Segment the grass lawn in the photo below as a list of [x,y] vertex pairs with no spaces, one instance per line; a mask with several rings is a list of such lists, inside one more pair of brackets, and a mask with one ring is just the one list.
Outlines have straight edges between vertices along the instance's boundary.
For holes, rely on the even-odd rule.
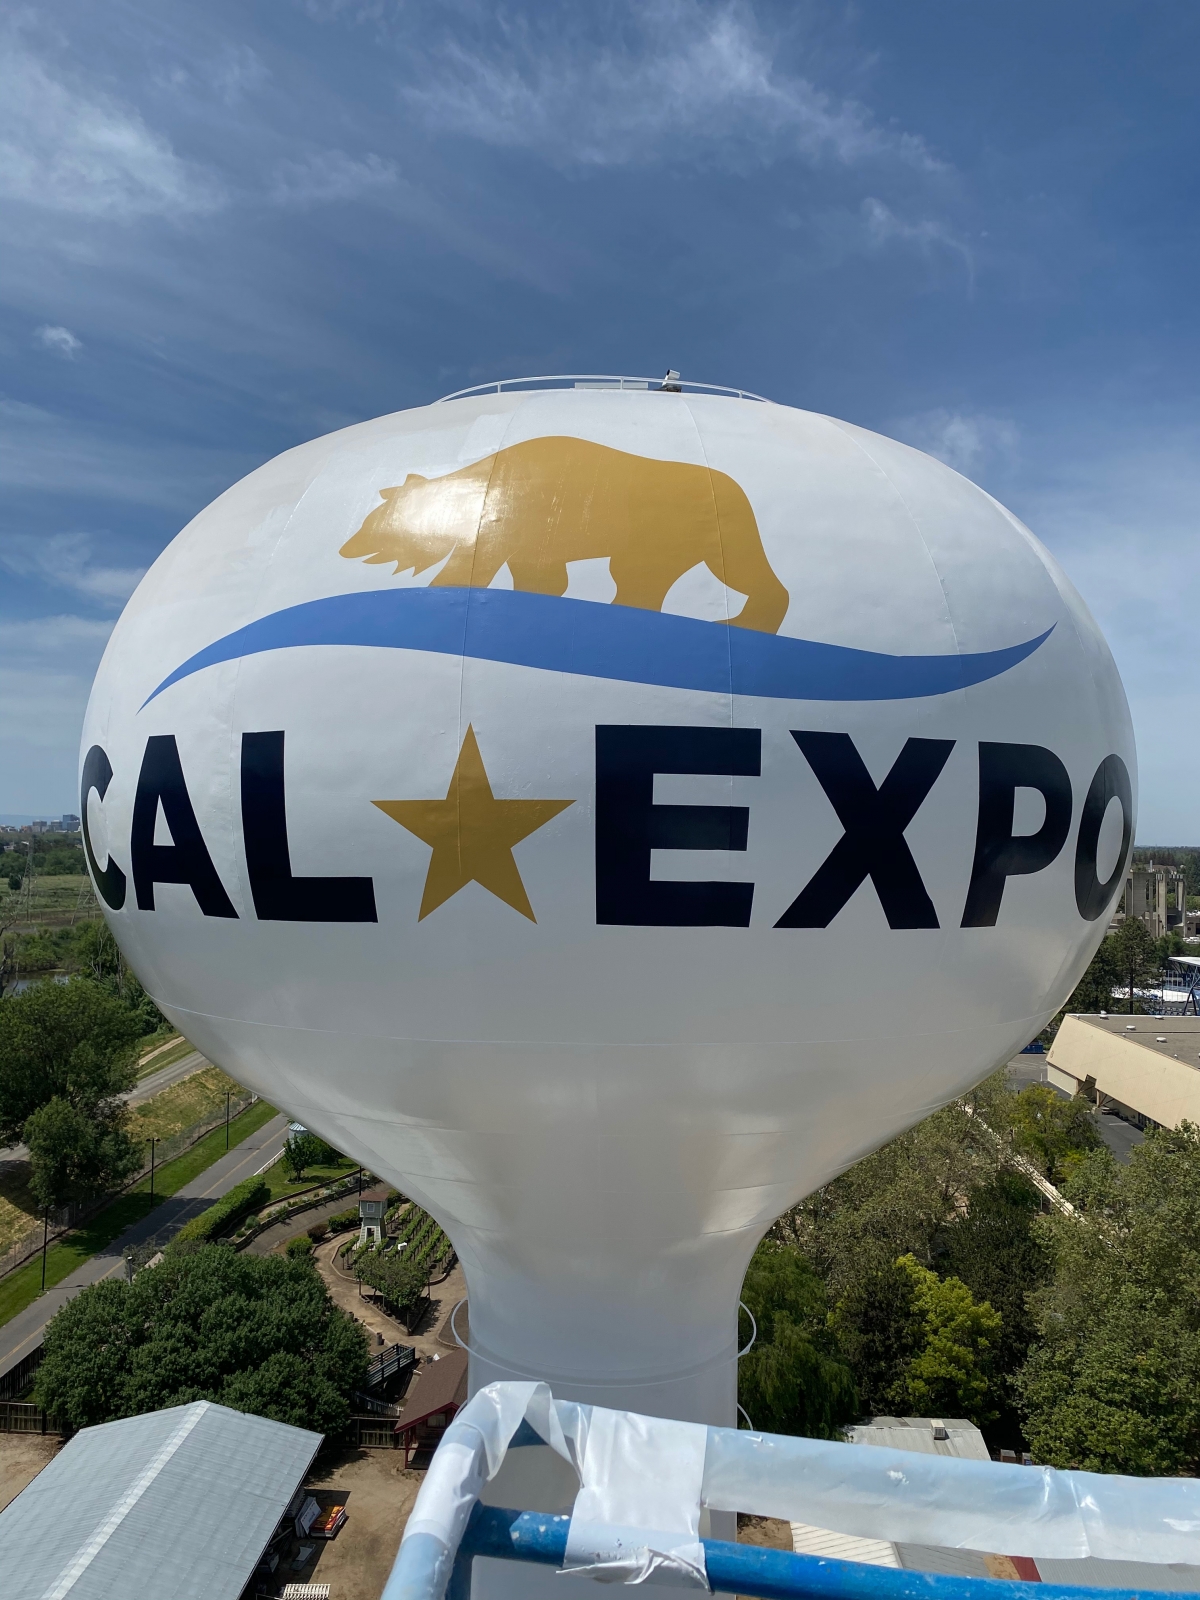
[[224,1110],[226,1092],[244,1098],[245,1090],[216,1066],[209,1066],[164,1089],[129,1112],[128,1132],[135,1142],[145,1143],[152,1136],[163,1140]]
[[163,1047],[161,1039],[147,1055],[143,1055],[138,1065],[137,1076],[139,1081],[163,1068],[175,1064],[195,1049],[187,1039],[178,1038]]
[[276,1201],[313,1186],[343,1178],[357,1171],[357,1164],[348,1158],[343,1158],[338,1162],[330,1165],[308,1168],[301,1180],[293,1181],[288,1175],[282,1160],[262,1176],[271,1189],[271,1200]]
[[[209,1134],[189,1150],[155,1172],[155,1200],[150,1199],[148,1178],[119,1198],[88,1223],[51,1247],[46,1255],[46,1287],[55,1286],[120,1235],[124,1229],[141,1220],[164,1199],[174,1194],[225,1154],[225,1130],[223,1126]],[[0,1281],[0,1326],[36,1300],[41,1291],[41,1260],[40,1255]],[[232,1120],[230,1127],[230,1149],[276,1115],[275,1109],[261,1100]]]

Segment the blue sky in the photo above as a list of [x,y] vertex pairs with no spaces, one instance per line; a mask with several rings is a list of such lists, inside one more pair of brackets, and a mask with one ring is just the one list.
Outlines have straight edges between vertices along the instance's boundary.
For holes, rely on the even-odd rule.
[[381,0],[208,0],[203,4],[57,3],[5,9],[0,70],[0,472],[0,813],[74,811],[77,737],[91,677],[112,623],[144,567],[198,509],[253,466],[303,439],[488,378],[554,371],[681,372],[878,428],[939,455],[1010,505],[1061,559],[1108,634],[1133,704],[1142,776],[1141,843],[1200,842],[1196,691],[1200,598],[1197,260],[1200,9],[1188,0],[1139,6],[1095,0],[870,0],[857,4],[565,4],[527,7]]

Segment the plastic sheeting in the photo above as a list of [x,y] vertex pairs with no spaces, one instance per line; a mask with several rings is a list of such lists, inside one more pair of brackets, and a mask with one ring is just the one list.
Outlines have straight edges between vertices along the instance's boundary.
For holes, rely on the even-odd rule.
[[908,1452],[713,1428],[554,1400],[545,1384],[496,1383],[480,1391],[447,1430],[419,1494],[382,1600],[441,1600],[466,1522],[485,1482],[494,1477],[522,1421],[577,1470],[581,1485],[572,1516],[565,1567],[609,1581],[708,1587],[698,1529],[701,1510],[737,1511],[807,1522],[851,1535],[1046,1558],[1130,1560],[1159,1564],[1194,1561],[1200,1544],[1200,1480],[1142,1479],[919,1455]]

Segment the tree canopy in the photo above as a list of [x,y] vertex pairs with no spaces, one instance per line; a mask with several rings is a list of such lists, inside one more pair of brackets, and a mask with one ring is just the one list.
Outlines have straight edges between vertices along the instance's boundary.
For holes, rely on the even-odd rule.
[[81,1201],[132,1176],[140,1167],[141,1153],[126,1131],[124,1105],[106,1100],[89,1113],[57,1095],[27,1118],[22,1135],[30,1153],[31,1173],[30,1186],[40,1206],[48,1211],[73,1201]]
[[[738,1399],[757,1429],[833,1439],[858,1414],[859,1398],[853,1374],[841,1357],[835,1334],[830,1326],[825,1285],[797,1248],[767,1239],[756,1250],[743,1285],[742,1300],[754,1318],[757,1332],[753,1345],[738,1365]],[[743,1320],[743,1340],[750,1335],[749,1323]]]
[[[777,1223],[772,1236],[799,1249],[824,1287],[835,1341],[829,1352],[850,1369],[863,1413],[942,1412],[974,1418],[1005,1444],[1023,1444],[1012,1379],[1026,1359],[1035,1331],[1027,1297],[1047,1282],[1053,1268],[1039,1219],[1040,1195],[1011,1157],[1024,1148],[1039,1167],[1046,1153],[1064,1165],[1086,1158],[1095,1141],[1094,1126],[1084,1110],[1062,1101],[1048,1114],[1039,1094],[1011,1093],[999,1073],[961,1101],[938,1111],[810,1196]],[[1053,1141],[1044,1134],[1047,1120],[1057,1132]],[[1047,1140],[1043,1153],[1030,1130]]]
[[283,1157],[285,1167],[293,1178],[298,1181],[307,1169],[317,1166],[331,1165],[341,1159],[340,1153],[318,1136],[307,1130],[303,1132],[292,1133],[285,1142]]
[[347,1425],[353,1391],[364,1383],[368,1356],[365,1332],[353,1318],[332,1303],[320,1278],[305,1260],[243,1255],[221,1245],[205,1245],[169,1254],[160,1265],[140,1271],[132,1283],[111,1279],[87,1288],[59,1311],[46,1328],[45,1355],[34,1386],[37,1405],[75,1428],[203,1399],[336,1437]]
[[368,1247],[359,1257],[355,1265],[355,1271],[359,1281],[376,1290],[390,1308],[398,1314],[407,1327],[411,1326],[412,1317],[426,1296],[429,1278],[428,1268],[410,1258],[406,1251],[395,1250],[383,1251]]
[[26,1121],[55,1097],[91,1117],[136,1081],[135,1058],[140,1029],[128,1009],[96,984],[78,977],[64,984],[42,982],[0,1003],[0,1143],[13,1144],[22,1140]]
[[1037,1341],[1016,1380],[1029,1442],[1038,1459],[1054,1466],[1139,1475],[1196,1474],[1200,1469],[1200,1131],[1186,1122],[1177,1130],[1152,1130],[1123,1167],[1105,1149],[1087,1157],[1068,1178],[1065,1190],[1080,1214],[1046,1219],[1054,1264],[1054,1277],[1031,1297]]

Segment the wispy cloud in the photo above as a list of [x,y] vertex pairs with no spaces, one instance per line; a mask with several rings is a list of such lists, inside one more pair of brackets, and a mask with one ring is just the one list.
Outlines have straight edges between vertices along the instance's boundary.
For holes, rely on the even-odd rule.
[[91,682],[114,622],[62,614],[6,621],[0,632],[0,666],[6,690],[0,698],[0,744],[5,750],[5,805],[16,811],[47,815],[71,809],[76,787],[76,754]]
[[255,463],[253,457],[232,447],[223,450],[173,441],[165,442],[127,434],[104,425],[62,415],[25,402],[0,396],[0,484],[8,490],[32,490],[50,495],[90,495],[107,500],[162,507],[174,514],[191,514]]
[[919,136],[880,126],[865,105],[830,94],[779,64],[778,41],[766,38],[748,8],[737,4],[709,6],[661,0],[638,11],[638,24],[615,32],[617,42],[600,44],[579,35],[540,31],[524,19],[499,22],[501,39],[475,49],[453,40],[421,61],[420,79],[401,90],[406,101],[436,130],[457,132],[498,146],[531,150],[557,164],[628,165],[737,145],[754,149],[762,156],[788,154],[847,166],[887,159],[932,172],[943,165]]
[[34,338],[36,342],[46,349],[62,356],[67,359],[73,359],[82,348],[82,343],[68,328],[58,325],[42,325],[35,330]]
[[39,57],[10,35],[0,56],[0,197],[17,200],[39,209],[84,216],[126,219],[143,215],[178,216],[216,211],[223,203],[222,187],[211,173],[178,157],[167,139],[147,126],[137,110],[102,92],[54,75]]
[[95,559],[93,537],[84,533],[69,533],[40,538],[8,539],[0,550],[0,567],[17,576],[34,576],[51,585],[68,589],[99,602],[124,603],[144,574],[145,568],[108,565]]
[[355,158],[338,149],[311,154],[303,160],[289,160],[279,164],[270,191],[270,200],[279,205],[301,207],[329,202],[361,200],[394,187],[399,179],[395,163],[369,152],[364,158]]
[[969,478],[993,465],[1010,466],[1015,460],[1019,442],[1019,430],[1011,419],[979,412],[957,411],[939,408],[897,420],[891,427],[896,436],[934,456]]

